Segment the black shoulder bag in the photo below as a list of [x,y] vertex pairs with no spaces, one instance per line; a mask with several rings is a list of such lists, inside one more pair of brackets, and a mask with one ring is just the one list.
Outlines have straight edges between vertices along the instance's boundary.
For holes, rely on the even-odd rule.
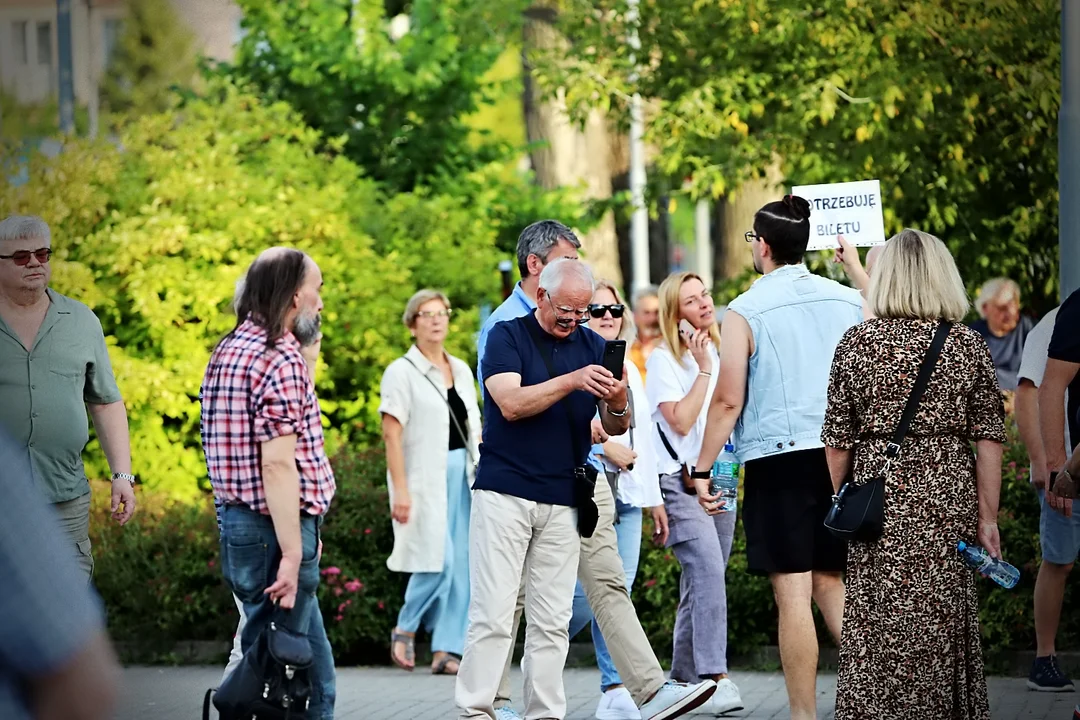
[[[574,504],[578,512],[578,532],[581,537],[590,538],[595,531],[599,519],[598,510],[593,497],[598,473],[597,469],[586,461],[581,465],[575,466],[573,473]],[[527,316],[524,320],[531,339],[539,354],[543,360],[551,378],[557,377],[551,358],[544,351],[535,327]],[[581,450],[581,443],[574,430],[574,420],[568,401],[564,398],[560,403],[565,409],[568,423],[567,427],[570,433],[573,453],[575,459],[583,457]]]
[[843,540],[869,542],[876,540],[883,534],[885,478],[893,460],[897,457],[910,424],[914,418],[946,339],[951,329],[951,323],[943,322],[938,325],[936,332],[921,366],[899,423],[891,440],[886,447],[884,464],[876,475],[867,483],[860,485],[854,483],[850,471],[839,491],[832,499],[832,505],[825,518],[824,525],[833,535]]
[[[240,663],[218,688],[207,691],[203,708],[203,720],[210,720],[210,706],[211,698],[221,720],[305,720],[308,716],[311,692],[310,670],[313,663],[313,652],[307,637],[292,631],[279,624],[285,611],[277,609],[275,616],[244,655]],[[312,612],[319,612],[319,607],[313,607]]]

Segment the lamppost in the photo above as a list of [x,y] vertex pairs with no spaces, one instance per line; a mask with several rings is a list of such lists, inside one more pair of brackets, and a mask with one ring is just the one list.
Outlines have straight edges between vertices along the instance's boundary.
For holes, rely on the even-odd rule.
[[[632,289],[635,291],[651,285],[648,228],[648,214],[644,199],[646,172],[644,152],[644,125],[642,97],[635,91],[631,103],[630,134],[630,161],[629,180],[633,210],[631,224]],[[632,50],[631,61],[636,66],[630,77],[632,83],[636,83],[638,76],[636,65],[641,45],[638,33],[639,9],[639,0],[628,0],[628,12],[627,17],[631,30],[628,41]]]
[[1059,112],[1059,230],[1060,286],[1062,300],[1080,287],[1080,0],[1062,0],[1061,37],[1061,104]]
[[71,0],[57,0],[57,26],[59,85],[58,91],[59,99],[59,118],[60,128],[63,133],[69,135],[73,135],[75,130],[74,119],[74,100],[71,15]]

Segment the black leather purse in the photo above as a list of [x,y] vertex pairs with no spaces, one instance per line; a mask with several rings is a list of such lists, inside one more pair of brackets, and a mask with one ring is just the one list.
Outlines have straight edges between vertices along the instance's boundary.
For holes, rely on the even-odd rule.
[[[308,638],[284,627],[282,622],[284,610],[275,610],[275,617],[244,655],[240,663],[218,688],[209,690],[204,699],[203,720],[210,720],[210,706],[211,698],[221,720],[305,720],[308,716],[311,692],[310,670],[313,663],[313,652]],[[320,612],[316,606],[312,611]]]
[[843,540],[869,542],[877,540],[883,533],[884,513],[885,477],[893,460],[897,457],[911,422],[914,418],[946,339],[951,329],[951,323],[941,322],[938,327],[922,364],[899,423],[891,440],[886,447],[884,464],[876,475],[866,484],[855,484],[850,471],[839,491],[832,499],[832,505],[825,518],[824,525],[833,535]]

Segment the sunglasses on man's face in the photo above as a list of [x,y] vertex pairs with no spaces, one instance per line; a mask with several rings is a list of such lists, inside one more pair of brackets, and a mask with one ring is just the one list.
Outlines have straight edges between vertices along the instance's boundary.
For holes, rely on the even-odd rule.
[[16,266],[24,266],[29,263],[31,256],[34,256],[38,262],[43,264],[48,263],[52,252],[52,248],[41,248],[33,251],[21,250],[9,255],[0,255],[0,259],[13,261]]
[[623,316],[625,308],[624,304],[612,304],[608,305],[598,304],[589,304],[588,311],[592,318],[597,319],[603,318],[607,312],[611,313],[613,319],[618,319]]

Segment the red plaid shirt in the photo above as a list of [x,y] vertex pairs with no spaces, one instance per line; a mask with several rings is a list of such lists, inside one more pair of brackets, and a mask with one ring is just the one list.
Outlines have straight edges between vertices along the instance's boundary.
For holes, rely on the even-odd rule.
[[300,509],[312,515],[322,515],[328,510],[335,491],[333,472],[325,453],[319,405],[299,344],[291,333],[287,333],[272,350],[266,348],[267,332],[248,318],[218,345],[211,357],[200,391],[202,440],[212,487],[217,499],[226,504],[240,503],[260,513],[268,514],[261,467],[261,444],[280,436],[297,435],[296,460],[300,481]]

